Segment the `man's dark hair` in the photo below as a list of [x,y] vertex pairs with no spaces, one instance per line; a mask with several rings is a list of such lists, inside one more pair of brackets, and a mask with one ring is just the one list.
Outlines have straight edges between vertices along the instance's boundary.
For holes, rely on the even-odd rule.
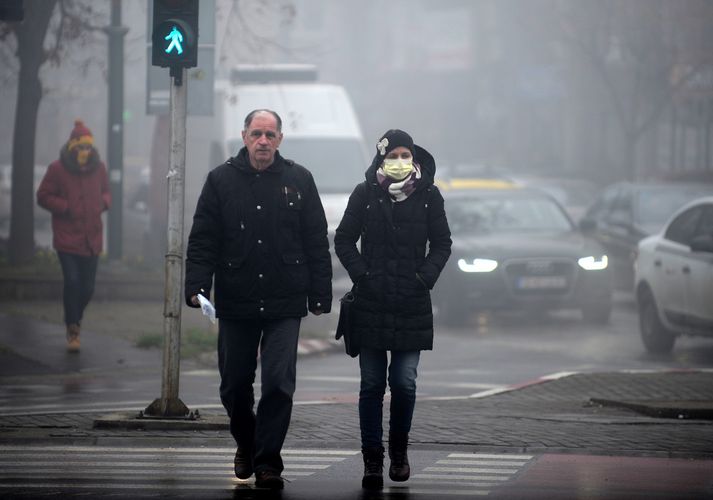
[[276,120],[277,124],[277,131],[281,132],[282,125],[282,121],[279,115],[274,111],[267,109],[257,109],[250,112],[246,117],[244,123],[244,130],[248,129],[255,115],[262,112],[265,112],[273,115]]

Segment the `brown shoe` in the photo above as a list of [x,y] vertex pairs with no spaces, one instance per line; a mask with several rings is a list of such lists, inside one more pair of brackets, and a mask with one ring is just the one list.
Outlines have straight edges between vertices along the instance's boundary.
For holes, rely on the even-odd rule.
[[80,342],[79,338],[80,334],[80,325],[75,323],[67,325],[67,352],[79,352],[80,348]]

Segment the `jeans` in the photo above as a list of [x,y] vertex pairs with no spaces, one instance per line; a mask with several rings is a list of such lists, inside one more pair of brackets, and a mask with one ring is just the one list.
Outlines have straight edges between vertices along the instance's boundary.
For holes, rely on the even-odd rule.
[[98,256],[84,256],[58,251],[57,254],[63,271],[63,293],[64,315],[65,324],[80,324],[85,309],[93,295],[98,261]]
[[[382,421],[383,415],[383,401],[387,380],[387,352],[362,348],[359,357],[361,376],[361,383],[359,399],[359,411],[362,447],[367,448],[381,447],[383,435]],[[417,369],[420,357],[420,351],[391,351],[391,362],[388,368],[388,379],[391,395],[389,426],[391,434],[406,434],[410,431],[416,396],[416,385]]]
[[[254,471],[270,469],[280,473],[284,468],[280,453],[290,422],[296,378],[297,343],[301,318],[285,318],[281,319],[256,319],[234,320],[220,319],[219,324],[218,349],[219,372],[221,377],[220,397],[230,419],[230,431],[240,449],[253,451]],[[261,381],[261,395],[256,414],[253,409],[255,400],[253,386],[257,364],[258,345],[260,349]]]

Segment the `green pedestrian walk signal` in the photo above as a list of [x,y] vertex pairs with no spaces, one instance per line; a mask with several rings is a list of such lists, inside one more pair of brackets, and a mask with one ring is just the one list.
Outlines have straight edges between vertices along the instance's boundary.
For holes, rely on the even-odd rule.
[[197,63],[198,15],[198,0],[154,0],[153,12],[152,51],[152,65],[163,67],[181,68],[195,67]]
[[165,38],[165,40],[171,40],[168,46],[164,51],[169,54],[175,49],[177,55],[182,55],[183,51],[182,45],[184,38],[181,32],[174,26],[169,34]]

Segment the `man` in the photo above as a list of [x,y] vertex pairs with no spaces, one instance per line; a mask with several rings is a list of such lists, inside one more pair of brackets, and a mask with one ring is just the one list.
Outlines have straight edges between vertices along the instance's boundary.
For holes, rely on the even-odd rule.
[[80,348],[80,326],[84,311],[93,294],[99,253],[102,253],[103,235],[101,213],[109,208],[111,199],[106,168],[93,145],[93,134],[80,120],[76,120],[68,141],[61,149],[59,159],[50,164],[37,192],[37,203],[52,213],[53,246],[57,252],[63,274],[63,300],[68,352],[78,352]]
[[[255,473],[257,487],[283,489],[281,450],[290,421],[296,373],[296,353],[300,321],[309,311],[316,315],[330,311],[332,298],[331,281],[332,272],[325,214],[312,176],[307,169],[281,156],[278,151],[283,136],[280,117],[272,110],[255,110],[246,116],[242,137],[245,145],[236,155],[209,173],[198,201],[188,242],[185,293],[188,306],[199,307],[198,294],[208,298],[214,275],[216,315],[219,319],[218,359],[221,378],[220,396],[230,418],[230,430],[238,445],[234,462],[236,477],[246,479]],[[259,345],[260,349],[261,373],[261,397],[255,415],[253,387]]]

